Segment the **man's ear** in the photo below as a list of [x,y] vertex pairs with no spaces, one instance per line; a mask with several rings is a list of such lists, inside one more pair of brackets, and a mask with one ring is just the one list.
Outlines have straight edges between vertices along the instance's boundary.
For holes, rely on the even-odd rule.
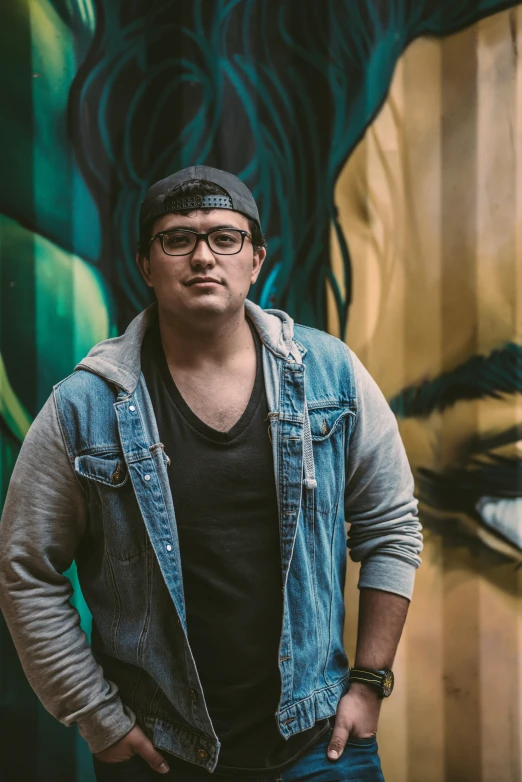
[[266,247],[260,247],[255,250],[253,258],[253,267],[251,280],[251,284],[255,283],[258,277],[263,263],[266,257]]
[[150,271],[150,258],[148,258],[143,255],[138,251],[136,254],[136,262],[139,268],[140,272],[146,283],[149,287],[153,287],[152,285]]

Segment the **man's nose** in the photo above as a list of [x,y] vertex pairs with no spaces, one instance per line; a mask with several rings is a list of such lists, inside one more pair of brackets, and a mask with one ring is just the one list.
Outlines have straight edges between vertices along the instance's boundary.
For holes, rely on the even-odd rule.
[[191,257],[191,264],[194,266],[204,266],[206,267],[215,265],[216,261],[215,257],[206,241],[202,238],[198,238]]

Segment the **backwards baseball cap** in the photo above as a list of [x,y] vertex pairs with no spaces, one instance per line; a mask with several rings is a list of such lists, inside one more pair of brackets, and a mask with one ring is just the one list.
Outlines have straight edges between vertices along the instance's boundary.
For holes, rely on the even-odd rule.
[[[191,166],[178,171],[166,178],[157,182],[150,187],[141,205],[139,221],[140,231],[151,221],[167,213],[186,211],[207,208],[229,209],[240,212],[260,224],[258,209],[252,194],[245,184],[236,176],[226,171],[206,166]],[[203,180],[217,185],[225,191],[226,195],[213,195],[177,197],[175,191],[179,186],[193,180]]]

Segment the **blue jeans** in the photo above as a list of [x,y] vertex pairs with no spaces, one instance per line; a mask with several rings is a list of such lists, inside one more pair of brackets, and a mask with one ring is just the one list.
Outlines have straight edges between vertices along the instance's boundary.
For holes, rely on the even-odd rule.
[[[378,751],[377,741],[375,737],[367,739],[349,739],[341,756],[337,761],[330,760],[326,755],[332,729],[326,735],[324,739],[314,746],[311,751],[299,759],[296,763],[284,770],[261,776],[250,782],[384,782]],[[236,776],[219,776],[204,772],[200,775],[192,776],[180,775],[172,771],[167,774],[160,774],[152,770],[140,756],[135,756],[128,761],[112,764],[102,763],[94,758],[94,764],[97,782],[159,782],[163,780],[170,782],[210,782],[214,779],[218,782],[244,782],[243,778]]]

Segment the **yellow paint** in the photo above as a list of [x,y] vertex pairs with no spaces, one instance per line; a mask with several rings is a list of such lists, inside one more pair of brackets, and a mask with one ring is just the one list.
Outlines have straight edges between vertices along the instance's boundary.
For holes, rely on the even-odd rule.
[[[347,339],[389,399],[405,387],[454,368],[475,353],[486,354],[508,342],[522,343],[522,67],[522,8],[499,13],[451,37],[416,41],[399,62],[386,104],[343,169],[336,185],[335,200],[352,259],[354,288]],[[420,519],[437,516],[449,533],[443,537],[429,530],[406,628],[396,660],[396,692],[383,706],[379,740],[386,782],[521,782],[522,773],[522,554],[465,514],[441,514],[422,506]],[[412,467],[439,470],[458,465],[475,437],[498,433],[522,423],[522,394],[508,394],[499,399],[460,402],[442,412],[399,422]],[[350,562],[346,590],[346,644],[352,659],[356,620],[356,568]],[[343,280],[340,254],[332,232],[332,267],[339,283]],[[520,457],[520,441],[497,449],[495,453]],[[330,331],[340,333],[330,295]],[[459,527],[467,536],[452,540],[451,530]]]
[[3,360],[0,354],[0,416],[8,427],[13,435],[21,442],[24,438],[31,424],[32,419],[18,399],[9,381]]

